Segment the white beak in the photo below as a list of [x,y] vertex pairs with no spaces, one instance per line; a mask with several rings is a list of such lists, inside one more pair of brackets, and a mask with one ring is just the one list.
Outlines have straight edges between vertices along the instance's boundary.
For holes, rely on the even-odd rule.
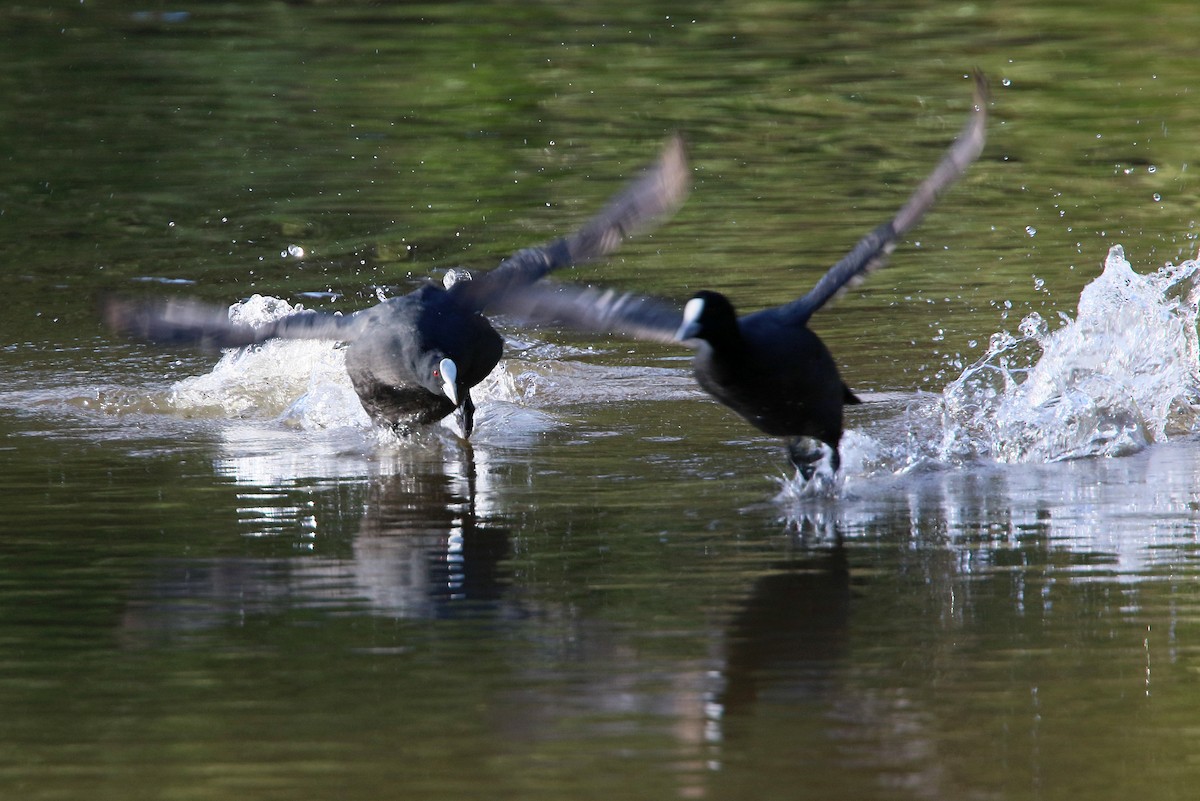
[[439,369],[442,383],[441,388],[446,397],[450,399],[455,406],[459,405],[458,391],[456,382],[457,378],[457,368],[454,362],[448,358],[443,358],[439,364]]

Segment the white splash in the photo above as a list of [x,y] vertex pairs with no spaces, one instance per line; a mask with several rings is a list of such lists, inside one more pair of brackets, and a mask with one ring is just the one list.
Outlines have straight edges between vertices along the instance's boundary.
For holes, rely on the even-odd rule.
[[[359,402],[345,370],[344,351],[335,342],[314,340],[273,340],[252,347],[226,351],[209,373],[179,381],[171,389],[169,404],[178,411],[192,416],[280,418],[292,426],[311,429],[344,426],[367,426],[369,421]],[[258,325],[304,309],[277,298],[256,295],[230,308],[230,320],[240,323]]]
[[1064,324],[1053,332],[1036,312],[1022,320],[1017,336],[1004,331],[993,335],[987,352],[944,389],[940,397],[941,431],[933,457],[948,464],[981,458],[1007,463],[1044,462],[1088,456],[1112,456],[1133,453],[1152,443],[1195,430],[1200,402],[1200,362],[1196,334],[1199,261],[1189,260],[1145,276],[1135,273],[1118,245],[1108,253],[1103,273],[1082,291],[1075,320],[1063,315]]
[[1198,303],[1200,299],[1200,261],[1189,260],[1143,275],[1134,271],[1120,246],[1112,247],[1101,274],[1081,292],[1076,317],[1060,314],[1062,324],[1054,331],[1037,312],[1024,317],[1015,334],[1004,330],[993,335],[985,353],[938,394],[919,393],[895,420],[866,430],[848,430],[841,443],[842,473],[852,488],[829,484],[812,491],[800,477],[781,481],[780,504],[829,495],[829,487],[842,496],[864,479],[943,470],[967,464],[1046,463],[1092,456],[1121,456],[1136,453],[1149,445],[1200,432],[1200,347],[1197,340]]

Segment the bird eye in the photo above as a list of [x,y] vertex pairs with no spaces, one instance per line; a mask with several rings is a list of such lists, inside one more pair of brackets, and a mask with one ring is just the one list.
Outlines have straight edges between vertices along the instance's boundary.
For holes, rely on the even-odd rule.
[[436,367],[433,371],[433,377],[436,378],[440,378],[440,372]]

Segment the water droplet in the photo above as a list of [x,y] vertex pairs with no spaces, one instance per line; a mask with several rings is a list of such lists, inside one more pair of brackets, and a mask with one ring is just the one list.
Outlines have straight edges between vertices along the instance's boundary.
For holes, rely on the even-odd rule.
[[1039,339],[1043,337],[1047,334],[1048,328],[1044,319],[1037,312],[1033,312],[1023,319],[1019,325],[1019,330],[1023,336],[1029,339]]
[[1152,196],[1154,201],[1156,202],[1160,202],[1162,200],[1162,196],[1158,193],[1154,193]]
[[1027,225],[1025,229],[1026,232],[1029,237],[1034,237],[1037,232],[1036,228],[1031,225]]

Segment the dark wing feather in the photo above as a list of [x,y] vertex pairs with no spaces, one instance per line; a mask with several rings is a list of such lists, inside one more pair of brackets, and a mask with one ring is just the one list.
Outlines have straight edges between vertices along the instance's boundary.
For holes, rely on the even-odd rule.
[[291,314],[260,326],[251,326],[230,321],[227,307],[182,299],[148,302],[111,299],[105,303],[104,317],[109,327],[124,335],[160,344],[184,344],[210,349],[241,347],[262,342],[272,338],[341,340],[354,339],[359,324],[354,315],[346,316],[310,311]]
[[854,248],[828,271],[806,295],[782,307],[781,311],[793,321],[803,323],[818,309],[864,279],[871,272],[884,265],[895,247],[898,237],[913,227],[934,203],[939,195],[957,180],[982,152],[986,138],[987,105],[989,97],[988,82],[981,72],[975,72],[974,109],[955,142],[929,176],[923,181],[893,218],[875,228],[856,244]]
[[545,245],[521,250],[489,272],[472,274],[472,280],[454,283],[452,290],[459,301],[480,310],[488,306],[494,298],[514,288],[530,284],[556,269],[589,261],[613,253],[628,236],[652,227],[677,210],[685,199],[689,188],[689,173],[683,140],[677,134],[668,141],[656,163],[611,199],[607,205],[576,232]]
[[667,300],[608,289],[546,283],[539,283],[502,295],[495,305],[497,311],[525,323],[543,325],[558,325],[582,331],[622,335],[626,337],[670,344],[690,346],[691,342],[680,342],[674,337],[682,323],[682,310]]

